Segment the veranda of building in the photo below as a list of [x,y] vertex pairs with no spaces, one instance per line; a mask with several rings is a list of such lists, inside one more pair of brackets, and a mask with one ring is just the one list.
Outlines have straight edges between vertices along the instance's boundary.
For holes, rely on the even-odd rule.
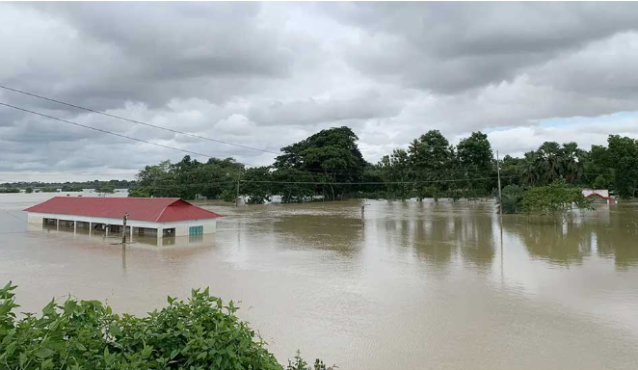
[[122,236],[123,218],[127,214],[127,224],[124,233],[132,239],[137,236],[162,238],[166,237],[210,234],[216,232],[216,220],[221,215],[196,206],[178,198],[127,198],[105,197],[54,197],[44,202],[24,210],[28,213],[28,221],[30,225],[58,229],[63,228],[68,229],[72,227],[74,233],[81,231],[86,232],[90,235],[97,232],[110,236]]

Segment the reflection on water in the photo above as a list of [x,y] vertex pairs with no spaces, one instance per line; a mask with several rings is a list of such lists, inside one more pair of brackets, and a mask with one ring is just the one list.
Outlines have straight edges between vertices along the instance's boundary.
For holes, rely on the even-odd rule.
[[24,310],[36,310],[53,296],[62,297],[70,292],[81,298],[107,299],[117,310],[141,314],[164,304],[166,294],[183,297],[194,287],[210,286],[215,295],[242,301],[241,316],[251,322],[283,362],[299,348],[308,357],[320,356],[344,369],[419,368],[633,368],[638,361],[638,229],[638,203],[598,204],[598,210],[584,215],[575,212],[564,219],[518,216],[497,217],[493,200],[473,202],[367,201],[363,215],[360,201],[349,202],[251,206],[235,208],[216,203],[201,203],[205,207],[223,214],[216,234],[174,238],[136,237],[125,246],[118,237],[107,237],[102,232],[68,228],[27,228],[21,209],[43,200],[44,194],[0,196],[0,206],[13,214],[0,213],[0,281],[12,280],[19,285],[18,296]]
[[583,215],[579,214],[572,214],[563,219],[540,217],[508,216],[504,218],[503,226],[505,231],[520,238],[532,257],[546,260],[559,265],[581,264],[585,258],[594,256],[613,259],[618,268],[625,268],[638,265],[638,217],[633,204],[625,204],[614,206],[599,205],[597,211]]

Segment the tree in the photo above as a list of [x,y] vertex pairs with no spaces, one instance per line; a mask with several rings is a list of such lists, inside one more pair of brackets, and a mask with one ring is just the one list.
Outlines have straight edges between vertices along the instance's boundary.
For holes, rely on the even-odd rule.
[[335,199],[342,198],[351,191],[351,186],[337,186],[332,183],[347,183],[361,181],[366,163],[356,143],[358,138],[349,127],[342,127],[323,130],[297,143],[285,147],[280,150],[285,153],[275,158],[274,168],[281,170],[288,170],[292,169],[313,174],[317,182],[324,182],[328,185],[323,186],[319,185],[315,190],[318,193],[322,193],[326,199]]
[[503,203],[502,204],[503,213],[508,214],[514,214],[519,213],[523,210],[523,205],[524,189],[517,185],[507,185],[502,190],[502,200],[499,201]]
[[584,172],[583,163],[584,156],[583,155],[583,151],[579,149],[577,143],[573,142],[563,144],[560,153],[560,172],[562,177],[570,184],[576,184],[582,176]]
[[195,160],[191,160],[190,156],[185,156],[180,162],[173,164],[169,161],[164,161],[154,166],[147,166],[138,173],[136,183],[129,194],[135,194],[141,196],[146,195],[156,197],[178,197],[186,199],[194,199],[200,196],[210,199],[219,199],[224,191],[227,199],[229,193],[236,194],[235,187],[239,176],[244,166],[231,158],[222,159],[210,158],[205,164]]
[[312,174],[291,168],[285,168],[281,169],[278,169],[272,172],[272,180],[274,181],[271,193],[281,195],[283,203],[297,203],[302,202],[316,194],[314,182],[317,179]]
[[614,189],[620,197],[625,198],[635,197],[636,191],[638,187],[638,142],[628,137],[621,137],[618,135],[610,135],[608,139],[608,148],[606,158],[606,165],[614,170]]
[[25,191],[28,195],[29,194],[33,193],[33,188],[31,187],[27,187]]
[[564,179],[559,179],[547,186],[531,188],[525,193],[522,203],[523,209],[528,213],[551,214],[563,214],[575,207],[581,210],[588,210],[593,209],[590,201],[583,196],[581,189],[566,183]]
[[414,174],[408,153],[402,149],[395,149],[391,155],[383,157],[379,164],[384,181],[389,183],[387,190],[392,197],[397,197],[403,200],[409,197],[413,184],[409,182],[414,180]]
[[421,200],[428,194],[428,188],[434,187],[438,193],[442,192],[445,188],[445,182],[441,182],[453,171],[454,161],[454,156],[453,149],[445,137],[437,130],[430,130],[412,143],[408,151],[411,165],[415,174],[415,179],[417,183],[415,187],[417,197]]
[[241,190],[242,195],[248,196],[248,200],[247,203],[252,204],[262,204],[271,199],[272,189],[270,167],[258,167],[247,169],[242,177]]
[[540,147],[537,152],[540,159],[537,163],[542,177],[541,177],[543,184],[551,183],[555,180],[561,177],[561,158],[560,145],[556,142],[545,142]]
[[[490,144],[486,135],[480,132],[473,132],[469,138],[461,140],[457,148],[457,156],[461,174],[469,180],[464,185],[469,186],[472,192],[481,195],[489,193],[492,182],[489,178],[493,172],[493,153]],[[477,179],[482,178],[482,180]]]
[[104,182],[106,183],[101,183],[97,189],[99,193],[103,195],[108,194],[113,194],[115,191],[115,187],[112,183],[108,182]]

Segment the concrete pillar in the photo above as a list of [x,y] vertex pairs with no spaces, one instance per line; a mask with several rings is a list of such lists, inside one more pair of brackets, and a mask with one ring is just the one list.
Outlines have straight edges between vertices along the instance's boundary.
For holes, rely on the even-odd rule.
[[109,238],[108,237],[110,225],[107,224],[105,227],[105,237]]
[[75,219],[73,222],[73,230],[75,236],[77,229],[77,222]]
[[133,240],[133,233],[134,227],[132,226],[130,226],[130,241],[132,244]]
[[59,231],[59,227],[60,221],[59,219],[56,219],[56,231]]
[[163,228],[159,227],[157,229],[157,238],[159,242],[163,237]]
[[89,222],[89,237],[93,236],[92,235],[92,224],[93,223]]

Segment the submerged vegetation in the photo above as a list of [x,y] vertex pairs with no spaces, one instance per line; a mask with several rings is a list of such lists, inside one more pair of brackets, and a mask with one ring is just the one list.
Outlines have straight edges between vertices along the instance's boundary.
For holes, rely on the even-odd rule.
[[[112,312],[111,308],[98,301],[78,301],[70,296],[62,305],[52,301],[43,308],[41,317],[28,313],[18,320],[14,311],[17,307],[13,291],[16,287],[10,283],[0,290],[0,368],[10,370],[85,369],[99,370],[104,369],[138,370],[151,369],[274,369],[285,369],[266,348],[266,344],[248,326],[235,315],[237,308],[231,301],[225,306],[221,299],[211,296],[208,290],[194,290],[186,303],[169,297],[167,306],[160,310],[156,310],[141,318],[127,314],[119,315]],[[311,370],[298,354],[287,366],[287,370]],[[314,370],[327,370],[322,361],[316,360]]]
[[553,215],[563,214],[573,209],[586,210],[593,210],[590,200],[586,199],[583,195],[581,189],[573,185],[568,185],[564,179],[558,179],[546,186],[530,187],[527,189],[517,185],[509,185],[502,189],[502,208],[504,214],[514,214],[519,213]]
[[[247,168],[232,158],[220,159],[212,158],[203,163],[186,156],[178,163],[163,162],[140,170],[130,196],[150,196],[234,200],[238,192],[248,203],[257,204],[267,202],[276,194],[286,203],[300,202],[314,199],[337,200],[348,198],[422,199],[447,197],[453,199],[482,197],[492,195],[497,186],[497,168],[491,145],[486,134],[475,132],[454,146],[437,130],[431,130],[412,141],[406,149],[398,148],[375,164],[366,162],[357,145],[358,138],[349,127],[340,127],[320,131],[306,139],[283,148],[271,166]],[[562,179],[568,185],[578,187],[609,188],[622,198],[633,197],[638,189],[638,142],[632,138],[610,135],[607,147],[594,145],[590,151],[581,149],[574,143],[545,142],[537,150],[528,152],[521,158],[506,156],[500,161],[502,182],[504,187],[503,203],[506,212],[519,212],[522,208],[522,195],[527,189],[545,186]]]
[[[375,164],[365,161],[357,144],[358,138],[350,128],[344,126],[323,130],[301,141],[282,148],[272,165],[259,167],[248,167],[233,158],[211,158],[203,163],[186,155],[179,163],[164,161],[156,165],[147,166],[138,173],[136,181],[113,180],[106,182],[96,181],[69,183],[22,183],[0,184],[0,192],[14,192],[25,187],[40,191],[60,189],[64,192],[91,188],[103,193],[109,193],[115,188],[128,188],[130,197],[178,197],[186,199],[220,199],[231,203],[238,195],[250,204],[261,204],[279,195],[283,203],[296,203],[315,199],[336,200],[351,198],[402,199],[474,198],[494,195],[497,187],[497,164],[487,135],[476,131],[453,146],[438,130],[431,130],[415,139],[405,148],[395,149]],[[545,142],[537,150],[529,151],[519,158],[505,156],[500,162],[505,212],[518,212],[521,208],[520,200],[526,189],[547,186],[560,179],[570,186],[610,189],[616,196],[623,198],[635,197],[638,191],[638,140],[610,134],[607,146],[594,145],[589,151],[579,148],[576,143]]]
[[527,213],[550,214],[550,215],[563,214],[574,208],[581,210],[589,210],[593,209],[590,201],[583,196],[581,189],[567,184],[564,179],[559,179],[547,186],[530,188],[524,195],[522,201],[522,209]]
[[520,213],[523,209],[523,200],[525,193],[525,189],[517,185],[509,185],[502,189],[502,200],[501,198],[503,213],[506,214],[513,214]]

